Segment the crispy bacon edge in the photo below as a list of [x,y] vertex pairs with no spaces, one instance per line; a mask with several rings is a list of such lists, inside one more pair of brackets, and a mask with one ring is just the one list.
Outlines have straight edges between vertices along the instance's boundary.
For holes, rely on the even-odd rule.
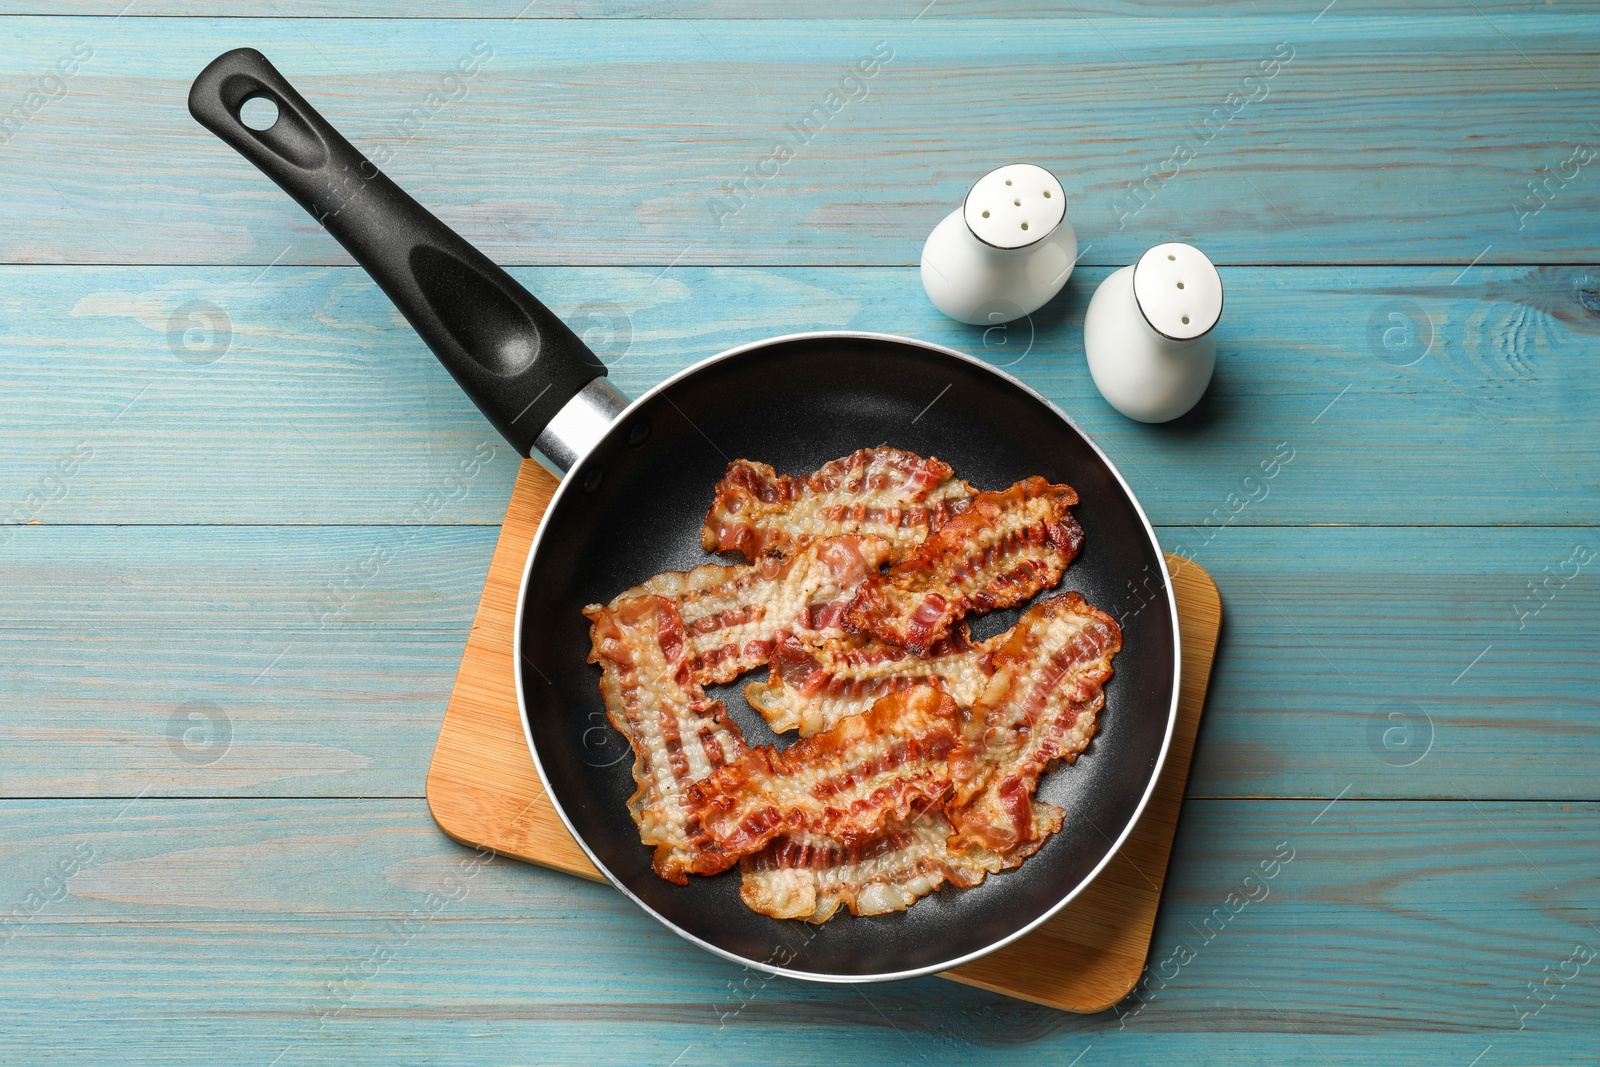
[[808,476],[780,475],[768,464],[742,459],[731,462],[715,489],[714,498],[702,528],[702,546],[709,552],[738,551],[753,561],[772,551],[787,551],[804,539],[850,533],[879,535],[901,546],[910,548],[962,508],[975,492],[941,460],[890,447],[865,448],[828,463]]
[[1001,492],[978,494],[963,512],[940,526],[908,557],[885,573],[869,576],[843,614],[844,627],[925,654],[963,615],[1017,605],[1058,581],[1081,547],[1084,533],[1069,509],[1079,501],[1076,491],[1069,485],[1053,485],[1041,477],[1030,477]]
[[845,718],[832,729],[779,750],[771,746],[757,747],[688,788],[689,801],[700,814],[700,826],[717,843],[719,855],[731,859],[758,852],[783,833],[802,832],[825,835],[849,846],[868,840],[889,824],[906,820],[912,812],[940,806],[952,788],[951,758],[961,737],[960,710],[948,694],[926,685],[885,696],[866,714]]

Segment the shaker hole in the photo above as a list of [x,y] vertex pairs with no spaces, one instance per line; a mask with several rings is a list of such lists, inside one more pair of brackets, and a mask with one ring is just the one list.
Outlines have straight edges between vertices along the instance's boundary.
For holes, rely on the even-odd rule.
[[1177,284],[1177,288],[1181,290],[1185,287],[1183,282],[1179,281]]
[[1021,229],[1025,231],[1029,229],[1029,224],[1026,222],[1021,222]]
[[1181,322],[1186,325],[1190,323],[1190,317],[1186,315],[1181,317]]
[[982,212],[982,218],[990,218],[990,212],[986,210]]
[[1051,198],[1051,193],[1047,190],[1043,192],[1043,197],[1047,199]]
[[1175,261],[1175,255],[1169,253],[1167,257],[1169,261]]
[[1014,205],[1017,206],[1021,206],[1021,202],[1020,199],[1016,199],[1018,200],[1014,200]]
[[1012,180],[1007,179],[1009,180],[1005,180],[1005,184],[1006,186],[1010,186],[1013,184]]

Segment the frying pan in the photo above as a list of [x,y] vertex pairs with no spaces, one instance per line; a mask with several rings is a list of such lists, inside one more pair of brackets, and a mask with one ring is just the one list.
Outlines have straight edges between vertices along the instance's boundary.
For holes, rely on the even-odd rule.
[[[297,199],[370,273],[482,411],[515,448],[565,475],[543,517],[527,562],[517,612],[517,689],[528,745],[552,802],[570,832],[605,877],[664,925],[714,953],[761,971],[817,981],[856,982],[905,978],[953,968],[1019,938],[1075,898],[1125,840],[1154,788],[1175,725],[1179,662],[1176,604],[1156,537],[1133,494],[1107,457],[1054,405],[1016,378],[953,349],[895,336],[848,332],[789,335],[729,349],[676,374],[630,403],[606,381],[606,369],[575,334],[514,280],[397,187],[322,118],[259,52],[241,48],[218,57],[195,80],[188,101],[194,117]],[[1062,583],[1118,617],[1124,634],[1098,736],[1075,766],[1045,775],[1038,796],[1068,810],[1066,826],[1019,869],[991,876],[979,887],[933,893],[904,912],[810,924],[758,916],[740,902],[737,870],[679,887],[657,878],[625,805],[634,788],[625,741],[605,725],[582,609],[659,572],[706,563],[698,535],[715,484],[732,457],[761,459],[788,473],[804,473],[856,449],[886,443],[943,459],[980,488],[997,489],[1034,474],[1075,486],[1086,546]],[[714,687],[752,744],[776,740],[735,685]],[[239,121],[241,105],[262,96],[278,105],[276,123],[258,132]],[[975,621],[974,636],[985,637],[1016,620],[1017,608]]]

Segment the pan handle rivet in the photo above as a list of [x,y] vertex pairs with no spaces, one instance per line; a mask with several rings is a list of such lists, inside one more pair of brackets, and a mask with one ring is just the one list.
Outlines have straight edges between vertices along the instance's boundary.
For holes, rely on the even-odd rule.
[[593,493],[598,489],[604,478],[604,471],[600,466],[595,466],[586,473],[581,487],[585,493]]
[[646,418],[640,418],[633,423],[628,432],[627,442],[630,447],[638,447],[644,443],[650,435],[652,427],[650,421]]

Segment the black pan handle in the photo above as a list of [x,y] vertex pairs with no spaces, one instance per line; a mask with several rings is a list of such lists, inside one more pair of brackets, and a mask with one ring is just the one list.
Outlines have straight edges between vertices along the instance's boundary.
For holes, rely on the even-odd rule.
[[[334,236],[372,276],[501,434],[525,457],[552,418],[591,381],[606,374],[605,366],[577,335],[509,275],[394,184],[314,110],[258,50],[243,47],[218,56],[195,79],[187,101],[192,116],[276,182]],[[253,130],[239,119],[242,104],[254,98],[269,98],[278,108],[278,119],[266,130]]]

